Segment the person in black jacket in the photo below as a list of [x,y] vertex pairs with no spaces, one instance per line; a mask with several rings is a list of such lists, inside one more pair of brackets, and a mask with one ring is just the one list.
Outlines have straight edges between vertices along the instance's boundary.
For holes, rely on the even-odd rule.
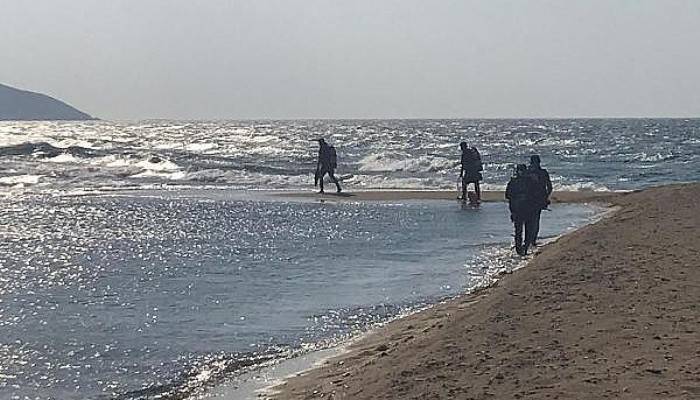
[[540,155],[532,155],[530,158],[530,164],[527,171],[537,183],[537,187],[535,191],[535,199],[536,204],[533,217],[533,222],[531,242],[529,244],[532,246],[536,246],[539,233],[540,219],[542,210],[547,208],[550,203],[549,198],[553,190],[552,185],[548,171],[540,166]]
[[[527,167],[523,164],[517,164],[515,174],[510,180],[506,189],[505,196],[509,203],[509,207],[511,214],[511,219],[514,225],[514,236],[516,252],[522,256],[527,255],[528,246],[533,242],[532,238],[537,205],[537,183],[533,177],[527,173]],[[525,237],[523,240],[523,228],[524,228]]]
[[466,142],[461,142],[460,147],[462,152],[461,157],[461,162],[460,177],[462,181],[461,189],[462,193],[461,198],[463,202],[467,202],[467,188],[470,183],[474,184],[476,198],[474,203],[477,204],[480,202],[480,186],[479,182],[483,179],[482,172],[483,168],[480,154],[476,148],[477,147],[469,147]]
[[341,188],[338,179],[334,176],[334,171],[337,166],[337,155],[334,147],[327,144],[323,138],[318,139],[319,145],[318,161],[317,162],[315,174],[315,186],[320,184],[320,189],[319,193],[324,193],[324,176],[328,174],[332,182],[334,182],[337,188],[337,193],[341,193]]

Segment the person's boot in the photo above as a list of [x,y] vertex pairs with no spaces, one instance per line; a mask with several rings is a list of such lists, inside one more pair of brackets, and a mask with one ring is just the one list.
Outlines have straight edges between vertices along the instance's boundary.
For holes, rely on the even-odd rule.
[[521,256],[523,256],[523,247],[521,242],[520,244],[517,240],[515,244],[516,253]]

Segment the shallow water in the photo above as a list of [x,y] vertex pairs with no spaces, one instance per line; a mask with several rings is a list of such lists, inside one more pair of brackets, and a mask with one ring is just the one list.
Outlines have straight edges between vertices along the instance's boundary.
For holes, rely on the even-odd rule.
[[[503,189],[514,162],[524,162],[532,153],[540,153],[557,189],[616,190],[695,180],[700,164],[700,119],[600,119],[596,120],[502,120],[284,121],[0,122],[0,322],[0,398],[110,399],[177,398],[232,376],[242,368],[332,344],[375,323],[456,294],[489,280],[493,274],[516,263],[509,249],[511,229],[505,204],[485,204],[478,210],[460,208],[455,202],[410,202],[361,204],[272,201],[261,197],[233,195],[231,189],[310,188],[316,152],[315,137],[324,136],[337,147],[346,190],[373,188],[455,188],[460,139],[479,146],[485,165],[485,188]],[[543,233],[550,236],[587,221],[595,211],[581,206],[559,205],[543,215]],[[133,195],[103,195],[120,189],[136,189]],[[81,193],[98,194],[94,196],[66,196]]]
[[[334,342],[377,322],[475,286],[512,261],[509,248],[511,229],[505,204],[485,204],[479,209],[461,209],[456,202],[346,203],[341,204],[237,199],[203,195],[191,197],[156,192],[154,196],[55,197],[38,195],[6,200],[0,216],[0,316],[0,398],[132,399],[193,393],[232,374],[244,366]],[[544,215],[543,235],[554,235],[585,222],[597,211],[583,206],[559,205]]]

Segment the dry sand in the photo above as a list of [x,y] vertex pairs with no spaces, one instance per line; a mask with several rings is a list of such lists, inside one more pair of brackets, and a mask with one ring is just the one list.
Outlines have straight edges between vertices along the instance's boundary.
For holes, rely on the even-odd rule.
[[700,399],[700,192],[700,184],[670,186],[604,198],[620,208],[614,215],[574,232],[543,248],[526,267],[502,278],[498,284],[471,295],[466,295],[382,327],[352,345],[351,351],[289,381],[279,387],[277,399]]

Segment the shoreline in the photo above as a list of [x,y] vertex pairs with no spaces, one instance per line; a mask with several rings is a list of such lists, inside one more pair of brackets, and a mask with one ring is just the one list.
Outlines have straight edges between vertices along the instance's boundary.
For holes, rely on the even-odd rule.
[[[581,398],[580,393],[590,393],[592,397],[656,398],[667,395],[688,396],[700,395],[700,373],[700,363],[689,363],[689,357],[699,358],[700,339],[689,339],[699,321],[697,309],[662,327],[667,328],[690,322],[686,335],[677,335],[681,345],[665,347],[666,355],[659,358],[659,348],[649,348],[648,344],[662,344],[672,331],[650,335],[648,331],[665,318],[662,314],[642,313],[635,307],[626,320],[603,308],[624,307],[631,299],[618,305],[622,285],[629,284],[625,274],[635,274],[637,289],[641,278],[653,288],[658,276],[649,277],[629,267],[638,260],[648,269],[647,263],[676,240],[684,240],[683,254],[664,253],[669,260],[685,260],[679,275],[699,277],[699,272],[690,268],[700,251],[684,231],[697,229],[698,217],[691,212],[693,195],[700,196],[700,183],[665,186],[627,193],[612,192],[556,193],[552,202],[607,203],[617,209],[608,211],[594,222],[561,237],[544,247],[522,268],[491,285],[389,323],[369,332],[350,344],[347,351],[328,360],[322,365],[298,374],[265,392],[264,396],[283,400],[316,398],[333,399],[416,398],[518,398],[554,396],[561,398]],[[622,244],[611,245],[604,240],[626,243],[646,236],[643,227],[634,226],[639,218],[658,232],[662,220],[685,221],[681,229],[667,229],[663,233],[674,238],[657,244],[632,259]],[[338,198],[354,200],[391,200],[385,191]],[[432,191],[420,199],[436,199],[454,191]],[[640,298],[633,291],[626,295],[640,305],[647,296]],[[608,275],[616,277],[615,284],[601,285]],[[332,197],[301,192],[300,197]],[[490,192],[483,200],[490,201],[500,192]],[[680,290],[673,287],[666,295],[672,296]],[[664,390],[652,391],[655,382]],[[664,261],[662,270],[674,267]],[[691,289],[700,295],[698,286],[690,285]],[[595,300],[610,297],[605,304]],[[632,338],[643,343],[634,347]],[[694,374],[679,373],[689,368]],[[684,280],[673,283],[683,286]]]
[[[274,388],[292,377],[323,365],[327,360],[344,355],[352,348],[355,343],[362,340],[376,330],[401,319],[406,318],[462,296],[486,289],[503,276],[526,266],[527,258],[514,258],[507,249],[508,245],[504,243],[503,247],[508,254],[499,254],[501,268],[488,273],[487,281],[475,286],[465,287],[461,293],[456,293],[396,316],[375,325],[363,332],[326,347],[276,361],[271,365],[254,369],[239,376],[216,385],[208,393],[214,397],[226,399],[259,398],[270,395],[275,392]],[[452,191],[381,190],[383,191],[372,191],[352,192],[351,196],[338,196],[334,194],[319,196],[315,193],[292,191],[266,191],[258,192],[254,195],[258,200],[313,202],[318,198],[338,198],[340,202],[378,203],[398,201],[405,202],[426,202],[451,200]],[[579,204],[591,210],[592,214],[583,224],[577,225],[575,229],[592,224],[609,214],[613,209],[599,201],[591,201],[591,194],[574,192],[564,194],[575,199],[571,204]],[[541,248],[571,232],[571,227],[543,240]],[[502,196],[503,192],[493,191],[493,195]],[[559,206],[569,202],[553,201]],[[486,202],[503,202],[494,198]]]
[[[343,192],[339,194],[328,192],[324,194],[320,194],[314,191],[261,191],[265,195],[270,197],[328,201],[387,201],[410,200],[447,200],[458,201],[459,192],[452,190],[359,190],[361,191]],[[554,191],[549,199],[554,203],[610,203],[615,197],[631,192],[605,191]],[[505,202],[504,191],[487,190],[482,192],[482,202]]]
[[[328,192],[324,194],[320,194],[315,191],[303,191],[296,189],[282,189],[278,190],[256,189],[193,188],[172,188],[122,189],[64,194],[65,196],[88,197],[108,197],[123,196],[146,197],[176,197],[199,198],[204,197],[208,199],[225,200],[250,200],[318,202],[376,202],[436,200],[458,202],[458,192],[453,190],[375,189],[350,191],[339,194]],[[552,203],[565,203],[582,204],[587,203],[610,204],[619,196],[638,191],[555,191],[549,196]],[[482,191],[482,203],[505,202],[504,191],[498,190]]]

